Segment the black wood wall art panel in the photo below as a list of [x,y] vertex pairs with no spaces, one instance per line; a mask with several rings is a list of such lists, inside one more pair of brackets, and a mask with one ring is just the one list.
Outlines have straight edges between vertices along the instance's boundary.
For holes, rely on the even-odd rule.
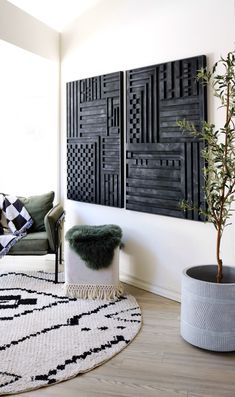
[[93,203],[117,207],[123,207],[123,112],[123,72],[118,72],[67,83],[67,197],[70,199],[89,203]]
[[176,124],[177,119],[188,119],[200,127],[201,121],[206,119],[206,89],[195,78],[198,69],[206,66],[206,56],[196,57],[128,71],[126,75],[127,79],[127,142],[126,159],[127,163],[126,174],[126,209],[191,219],[200,220],[197,211],[183,212],[179,207],[179,202],[183,199],[187,199],[196,206],[205,206],[203,188],[204,184],[203,173],[204,163],[200,154],[202,143],[188,134],[183,134]]

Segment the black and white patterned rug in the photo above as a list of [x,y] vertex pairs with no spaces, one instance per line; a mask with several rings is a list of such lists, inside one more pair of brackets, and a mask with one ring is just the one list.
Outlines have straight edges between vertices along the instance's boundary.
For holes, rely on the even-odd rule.
[[63,274],[60,274],[60,284],[53,284],[54,274],[39,272],[9,272],[0,274],[0,394],[17,393],[53,384],[73,377],[80,373],[86,372],[108,360],[128,345],[137,334],[141,326],[141,311],[134,297],[130,295],[125,295],[113,301],[87,300],[68,298],[65,294],[63,288]]

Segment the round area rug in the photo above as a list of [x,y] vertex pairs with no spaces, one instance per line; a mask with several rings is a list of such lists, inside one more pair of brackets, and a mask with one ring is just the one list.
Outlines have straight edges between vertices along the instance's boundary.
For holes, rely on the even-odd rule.
[[108,360],[128,345],[137,334],[141,326],[141,311],[134,297],[130,295],[125,295],[113,301],[73,299],[66,296],[63,289],[63,274],[59,275],[59,284],[53,284],[54,274],[41,272],[9,272],[0,274],[0,394],[17,393],[38,388],[56,383],[73,377],[80,373],[86,372]]

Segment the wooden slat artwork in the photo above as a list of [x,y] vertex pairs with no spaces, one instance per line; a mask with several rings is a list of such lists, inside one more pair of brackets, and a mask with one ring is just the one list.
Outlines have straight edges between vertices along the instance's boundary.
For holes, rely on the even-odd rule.
[[197,220],[201,220],[196,210],[183,212],[179,206],[181,200],[186,199],[196,207],[205,206],[203,188],[204,184],[203,175],[204,162],[201,157],[202,143],[188,134],[184,134],[176,124],[177,120],[186,119],[195,123],[198,128],[206,117],[206,88],[196,81],[197,70],[206,65],[206,56],[200,56],[192,58],[130,70],[126,72],[127,88],[127,124],[126,171],[126,208],[133,210]]
[[123,191],[123,87],[123,72],[118,72],[67,83],[67,198],[74,200],[116,207],[123,207],[124,202]]

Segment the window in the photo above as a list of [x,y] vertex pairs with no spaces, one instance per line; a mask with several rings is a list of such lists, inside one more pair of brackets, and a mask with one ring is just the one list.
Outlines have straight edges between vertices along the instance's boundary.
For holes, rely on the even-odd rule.
[[0,40],[0,146],[1,150],[0,159],[0,191],[20,195],[39,194],[51,190],[57,191],[58,173],[58,64]]

